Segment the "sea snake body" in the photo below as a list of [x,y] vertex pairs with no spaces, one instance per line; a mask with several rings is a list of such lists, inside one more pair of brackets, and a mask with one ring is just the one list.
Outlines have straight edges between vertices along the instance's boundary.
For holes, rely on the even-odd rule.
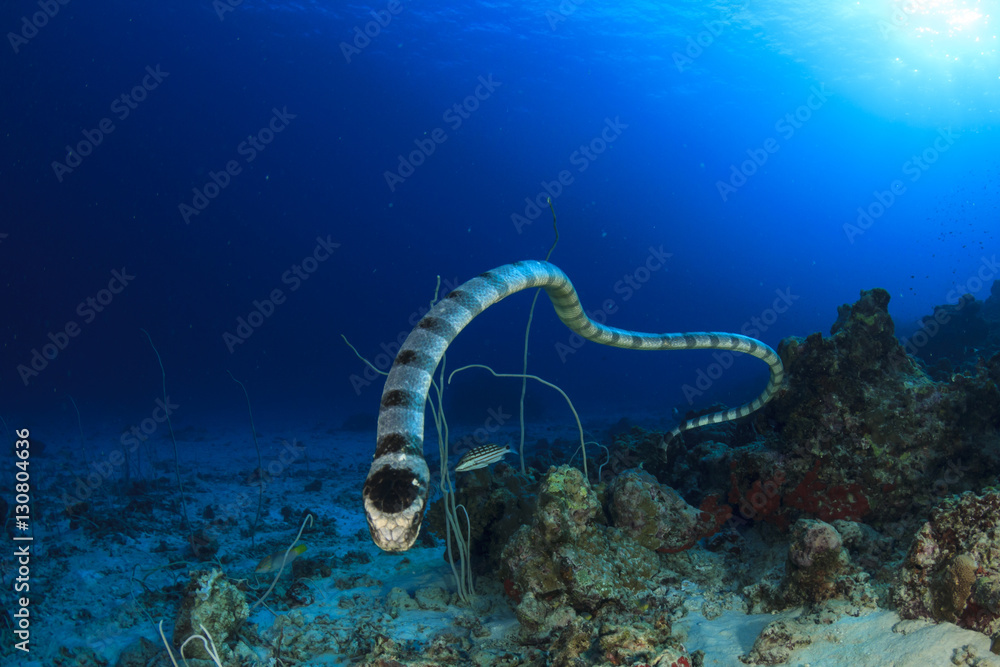
[[402,344],[388,375],[381,398],[375,455],[362,492],[371,537],[385,551],[405,551],[412,546],[418,535],[428,498],[430,475],[423,453],[424,412],[433,373],[452,340],[480,313],[511,294],[530,288],[544,288],[562,322],[585,339],[605,345],[636,350],[668,350],[719,349],[749,354],[766,362],[770,368],[770,379],[764,391],[753,400],[740,406],[687,421],[671,430],[668,439],[688,429],[735,419],[751,414],[768,402],[781,385],[784,371],[780,358],[768,345],[747,336],[717,332],[649,334],[608,327],[592,321],[586,314],[568,277],[556,266],[544,261],[521,261],[488,271],[466,282],[440,300],[418,323]]

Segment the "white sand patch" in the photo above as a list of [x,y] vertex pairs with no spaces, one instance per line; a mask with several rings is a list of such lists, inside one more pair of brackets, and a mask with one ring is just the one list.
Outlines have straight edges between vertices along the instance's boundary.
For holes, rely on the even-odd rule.
[[[855,617],[843,616],[831,625],[794,626],[797,633],[806,634],[813,642],[795,651],[787,664],[791,667],[823,667],[837,665],[856,667],[943,667],[966,662],[952,663],[952,656],[964,653],[961,647],[970,646],[982,667],[1000,667],[1000,657],[990,653],[990,640],[983,634],[963,629],[949,623],[934,623],[923,621],[902,621],[896,612],[881,610]],[[676,624],[688,632],[688,640],[685,644],[689,651],[704,650],[706,667],[744,667],[737,657],[749,653],[758,635],[769,624],[777,620],[789,621],[799,616],[801,610],[790,610],[782,613],[748,615],[734,611],[726,611],[717,619],[709,621],[697,613],[690,614]]]

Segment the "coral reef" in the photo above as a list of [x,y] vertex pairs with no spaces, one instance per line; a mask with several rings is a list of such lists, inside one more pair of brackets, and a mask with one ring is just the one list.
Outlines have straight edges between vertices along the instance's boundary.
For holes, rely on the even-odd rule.
[[[236,660],[236,654],[228,644],[242,625],[249,617],[249,609],[244,595],[239,589],[226,579],[220,569],[195,573],[188,585],[174,626],[173,645],[179,648],[184,641],[193,635],[202,634],[202,628],[212,637],[223,661],[228,664]],[[185,656],[206,660],[210,658],[200,642],[191,642],[185,649]]]
[[[842,306],[829,334],[787,339],[779,347],[789,384],[749,422],[720,424],[665,442],[663,435],[620,422],[609,433],[607,462],[596,471],[601,483],[592,488],[576,468],[561,466],[523,476],[505,464],[462,477],[458,500],[469,509],[474,557],[479,574],[495,572],[519,622],[518,644],[544,649],[548,665],[686,665],[698,657],[687,653],[671,622],[687,612],[683,597],[670,587],[696,579],[704,588],[703,615],[714,619],[725,607],[763,613],[801,608],[798,618],[786,617],[766,627],[742,661],[752,664],[781,664],[814,638],[811,629],[876,608],[880,598],[910,610],[910,616],[948,620],[991,635],[1000,631],[1000,577],[991,545],[1000,542],[985,517],[998,515],[991,495],[974,496],[983,507],[946,520],[943,511],[960,501],[953,494],[995,484],[1000,462],[1000,355],[980,360],[945,382],[931,377],[896,337],[885,290],[863,291],[857,303]],[[435,608],[425,593],[393,591],[387,605],[401,615]],[[394,664],[424,664],[403,659],[404,647],[382,654]],[[929,515],[933,517],[919,534],[904,564],[901,551]],[[439,511],[432,507],[427,522],[441,537]],[[441,652],[441,665],[456,659]],[[460,645],[471,654],[474,642]]]
[[987,358],[1000,352],[1000,281],[993,281],[990,295],[985,302],[978,301],[970,294],[963,295],[953,304],[944,304],[935,306],[931,315],[921,318],[920,326],[904,338],[906,349],[924,364],[928,372],[935,380],[947,381],[956,373],[971,373],[981,358]]
[[991,286],[991,294],[984,302],[981,312],[981,316],[985,319],[993,323],[1000,323],[1000,280],[994,280]]
[[[514,467],[502,462],[490,469],[482,469],[460,475],[456,491],[456,502],[465,507],[469,518],[470,535],[466,536],[471,544],[471,562],[474,572],[481,574],[495,573],[499,567],[500,553],[503,547],[518,528],[529,521],[534,507],[538,481],[534,470],[529,470],[527,475],[520,474]],[[427,532],[441,540],[445,540],[444,509],[443,500],[439,498],[430,505],[425,522]]]
[[910,496],[899,488],[926,462],[938,442],[954,437],[954,428],[943,421],[937,410],[941,390],[915,366],[894,336],[894,326],[887,310],[889,295],[881,288],[862,292],[861,299],[852,306],[842,306],[828,338],[815,333],[804,339],[786,338],[778,348],[789,370],[789,389],[767,410],[777,436],[768,442],[787,457],[784,505],[827,521],[837,519],[857,520],[872,512],[871,521],[890,520],[903,514]]
[[715,445],[694,461],[690,451],[677,457],[718,484],[720,464],[728,462],[732,469],[728,499],[744,518],[787,527],[799,517],[864,522],[903,535],[939,496],[979,488],[992,481],[1000,446],[994,430],[1000,423],[1000,395],[995,378],[1000,377],[1000,355],[980,365],[972,375],[960,376],[948,384],[934,381],[921,370],[894,336],[894,326],[887,309],[890,296],[882,289],[864,291],[856,304],[842,306],[829,337],[786,338],[779,347],[788,375],[787,388],[762,410],[755,422],[763,438],[754,444],[731,442],[728,451]]
[[762,631],[755,641],[750,653],[746,656],[741,657],[742,662],[753,665],[776,665],[785,664],[795,649],[810,643],[811,639],[806,635],[798,631],[794,624],[779,620],[771,623]]
[[608,507],[614,526],[622,529],[627,535],[646,548],[667,553],[675,553],[693,547],[700,539],[714,534],[727,517],[719,521],[716,515],[691,506],[674,490],[667,486],[659,484],[650,473],[639,470],[629,470],[616,477],[610,485]]
[[1000,491],[989,490],[980,495],[969,493],[943,500],[913,539],[899,573],[899,583],[894,592],[894,601],[903,618],[930,618],[946,621],[993,636],[1000,632],[1000,526],[997,521],[1000,516]]
[[990,324],[980,316],[983,303],[975,300],[972,295],[966,294],[959,299],[957,304],[948,304],[935,306],[932,314],[921,318],[921,329],[911,337],[912,348],[920,359],[925,362],[935,379],[947,379],[956,369],[979,357],[979,350],[988,340],[990,333]]
[[848,551],[843,545],[843,539],[834,526],[818,520],[800,519],[791,527],[789,549],[781,595],[784,606],[811,605],[836,598],[849,602],[856,606],[875,607],[876,595],[868,586],[869,575],[852,563]]
[[[606,526],[602,507],[595,493],[586,483],[579,470],[566,466],[550,469],[539,490],[537,509],[531,524],[522,526],[503,549],[501,571],[506,589],[513,600],[518,603],[517,612],[525,631],[533,635],[547,636],[553,629],[579,614],[592,614],[607,604],[623,607],[635,601],[635,594],[644,590],[646,581],[658,571],[659,564],[654,554],[617,531]],[[631,591],[631,596],[620,595],[624,591]]]
[[[359,523],[350,534],[337,534],[331,510],[309,539],[309,550],[291,563],[266,604],[271,611],[248,618],[246,598],[258,600],[269,582],[242,583],[262,554],[286,552],[290,537],[276,532],[314,506],[325,511],[317,492],[335,499],[338,523],[346,526],[367,461],[343,479],[333,474],[290,484],[311,494],[269,503],[272,534],[250,550],[233,536],[243,527],[215,503],[198,508],[209,538],[218,538],[217,569],[187,575],[177,544],[153,547],[159,562],[151,570],[132,570],[132,600],[119,607],[119,627],[145,626],[139,609],[155,618],[174,617],[173,647],[206,628],[228,664],[308,664],[336,657],[364,667],[496,666],[697,667],[703,662],[698,647],[715,652],[698,633],[719,617],[747,613],[775,614],[774,618],[748,620],[760,633],[752,647],[741,637],[744,664],[795,664],[841,631],[840,616],[862,616],[878,605],[894,605],[907,618],[947,621],[989,636],[1000,651],[1000,492],[995,487],[1000,466],[1000,355],[972,359],[972,346],[960,347],[968,359],[946,378],[897,340],[885,291],[872,289],[841,309],[830,334],[787,339],[780,347],[789,384],[751,420],[712,425],[671,440],[622,420],[603,434],[590,420],[588,437],[608,448],[591,459],[589,482],[577,467],[537,465],[570,461],[579,444],[547,433],[527,453],[536,466],[525,474],[504,462],[455,477],[457,502],[467,509],[476,595],[463,601],[449,585],[451,570],[438,561],[445,530],[439,501],[427,511],[420,549],[405,555],[381,555]],[[65,505],[59,517],[83,537],[103,539],[127,528],[153,525],[157,505],[167,506],[175,488],[158,478],[110,493]],[[169,665],[162,643],[131,639],[116,665]],[[108,664],[108,655],[69,645],[53,664]],[[990,665],[982,642],[973,649],[956,644],[954,660]],[[968,299],[959,313],[940,307],[924,324],[975,315]],[[191,641],[183,651],[193,666],[211,664],[199,641]],[[206,478],[194,478],[187,486],[195,495],[208,492]],[[724,408],[714,405],[683,416],[689,420]],[[953,336],[950,327],[941,327],[937,336]]]
[[690,658],[671,634],[670,611],[666,600],[653,594],[660,565],[656,554],[633,540],[622,530],[608,526],[599,500],[578,469],[565,466],[550,469],[540,486],[537,506],[532,523],[521,527],[503,549],[501,569],[505,590],[515,603],[523,640],[553,643],[554,657],[552,664],[571,665],[587,653],[587,664],[625,665],[645,661],[666,665],[689,663]]

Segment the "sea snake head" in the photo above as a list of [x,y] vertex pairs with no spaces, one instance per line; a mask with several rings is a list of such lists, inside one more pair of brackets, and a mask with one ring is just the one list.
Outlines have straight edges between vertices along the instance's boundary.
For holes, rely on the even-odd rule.
[[422,456],[400,452],[380,456],[373,463],[363,488],[363,497],[370,534],[375,544],[385,551],[404,551],[410,548],[418,536],[428,496],[430,477],[429,469]]

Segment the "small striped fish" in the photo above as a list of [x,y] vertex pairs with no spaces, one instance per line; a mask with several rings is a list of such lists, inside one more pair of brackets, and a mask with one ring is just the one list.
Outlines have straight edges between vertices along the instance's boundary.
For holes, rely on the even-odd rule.
[[462,472],[474,470],[485,467],[495,462],[500,461],[502,458],[513,451],[506,445],[502,447],[492,443],[474,448],[460,458],[455,468],[455,472]]

